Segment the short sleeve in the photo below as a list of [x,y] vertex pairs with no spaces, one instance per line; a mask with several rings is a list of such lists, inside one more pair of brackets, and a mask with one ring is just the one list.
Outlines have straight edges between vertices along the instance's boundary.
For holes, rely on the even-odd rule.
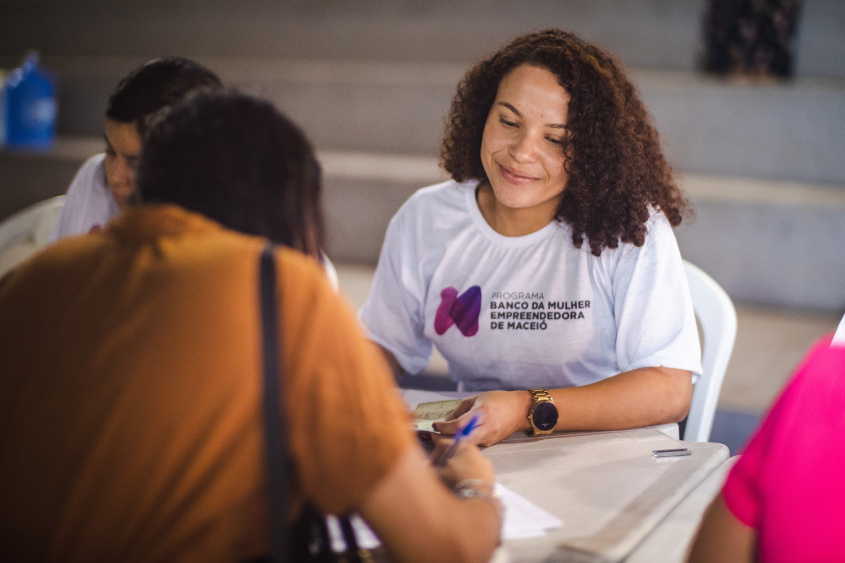
[[415,218],[411,201],[406,203],[390,222],[374,277],[369,296],[359,313],[359,320],[369,338],[392,353],[404,370],[414,375],[427,367],[431,356],[432,344],[424,335],[424,306],[428,286],[420,270],[422,250],[419,245],[425,238],[424,234],[418,233],[419,223]]
[[302,276],[302,269],[282,260],[284,276],[280,286],[283,314],[282,320],[286,366],[291,448],[298,465],[297,474],[304,494],[325,512],[342,513],[359,505],[374,485],[383,479],[413,440],[408,410],[395,387],[390,369],[378,349],[364,338],[351,311],[341,297],[335,294],[316,263]]
[[[613,269],[614,312],[617,324],[617,340],[616,344],[617,362],[620,371],[659,366],[692,371],[694,383],[701,374],[701,349],[689,290],[679,249],[670,225],[663,215],[658,213],[652,216],[644,246],[624,245],[616,251],[618,261]],[[606,251],[612,260],[613,254]]]

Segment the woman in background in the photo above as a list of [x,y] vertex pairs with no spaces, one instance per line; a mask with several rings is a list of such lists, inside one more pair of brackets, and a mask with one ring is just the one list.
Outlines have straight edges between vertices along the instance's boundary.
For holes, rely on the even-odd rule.
[[451,434],[480,409],[483,425],[472,435],[477,443],[492,444],[521,429],[540,436],[553,430],[626,428],[681,421],[688,411],[694,379],[701,373],[700,348],[682,260],[671,228],[680,224],[687,205],[661,152],[657,134],[633,85],[610,55],[570,33],[553,29],[521,36],[470,69],[458,86],[441,151],[441,163],[453,180],[420,190],[405,203],[390,223],[369,297],[358,318],[398,372],[418,373],[427,366],[433,345],[443,354],[460,389],[482,393],[465,401],[439,429]]
[[[489,561],[498,540],[501,522],[491,463],[473,446],[461,447],[442,470],[433,468],[410,429],[408,410],[396,394],[389,369],[380,354],[361,336],[352,313],[329,285],[317,261],[323,239],[320,168],[305,135],[268,102],[233,92],[203,91],[171,109],[148,131],[138,165],[137,188],[141,204],[133,205],[98,232],[57,241],[0,279],[0,561],[249,561],[272,554],[264,427],[262,318],[259,312],[259,257],[272,241],[269,257],[275,270],[279,361],[277,402],[286,422],[288,448],[277,445],[286,462],[287,512],[275,516],[309,530],[305,505],[332,514],[360,513],[395,561]],[[286,561],[304,561],[309,536],[291,531]]]
[[135,191],[134,176],[143,135],[151,118],[161,110],[172,105],[200,88],[221,85],[220,79],[210,70],[191,60],[180,57],[164,57],[147,61],[121,80],[110,95],[105,115],[104,136],[106,151],[89,158],[77,173],[68,189],[62,212],[50,235],[50,241],[102,228],[129,203]]

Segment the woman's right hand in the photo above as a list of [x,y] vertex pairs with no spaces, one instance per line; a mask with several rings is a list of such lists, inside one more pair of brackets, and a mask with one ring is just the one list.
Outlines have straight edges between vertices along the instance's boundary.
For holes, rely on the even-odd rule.
[[[445,484],[451,488],[460,481],[467,479],[478,479],[491,484],[495,482],[495,475],[491,461],[482,455],[480,449],[473,444],[466,442],[461,442],[453,456],[448,460],[444,466],[437,468],[438,474]],[[433,451],[430,459],[438,460],[454,442],[450,439],[443,438],[437,440]]]
[[435,423],[436,430],[444,434],[454,434],[466,425],[474,415],[481,414],[481,423],[466,440],[485,446],[493,445],[513,434],[528,428],[527,414],[531,403],[531,395],[526,391],[497,391],[484,392],[479,395],[463,399],[456,409],[449,415],[445,421],[439,421]]

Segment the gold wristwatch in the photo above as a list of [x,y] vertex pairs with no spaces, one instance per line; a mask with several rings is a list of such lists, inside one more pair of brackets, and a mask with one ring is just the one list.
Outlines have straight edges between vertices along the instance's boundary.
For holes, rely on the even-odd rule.
[[558,420],[558,411],[553,400],[547,391],[542,389],[528,389],[532,397],[532,403],[528,413],[528,420],[531,428],[528,432],[529,435],[538,436],[550,434],[553,430]]

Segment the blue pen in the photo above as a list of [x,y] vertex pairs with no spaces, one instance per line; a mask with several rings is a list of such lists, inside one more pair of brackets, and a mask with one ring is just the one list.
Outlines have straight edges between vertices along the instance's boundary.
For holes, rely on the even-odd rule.
[[443,467],[455,453],[459,445],[460,441],[470,435],[473,430],[478,426],[481,417],[480,413],[476,413],[463,428],[458,431],[453,437],[453,442],[449,448],[437,461],[435,465],[438,467]]

